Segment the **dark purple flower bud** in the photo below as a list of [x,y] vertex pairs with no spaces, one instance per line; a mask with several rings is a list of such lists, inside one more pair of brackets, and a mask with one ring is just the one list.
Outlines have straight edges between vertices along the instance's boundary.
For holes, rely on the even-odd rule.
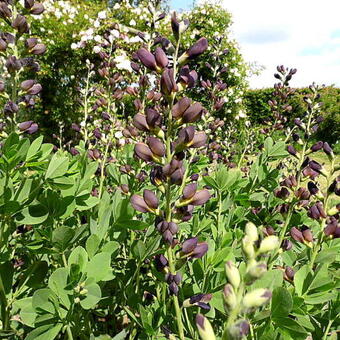
[[286,266],[284,274],[284,278],[287,280],[292,282],[294,278],[295,272],[291,267],[287,266]]
[[145,189],[143,193],[143,196],[144,200],[148,206],[149,207],[152,209],[157,209],[159,204],[158,200],[156,196],[152,191]]
[[323,218],[327,218],[327,215],[324,210],[323,205],[321,202],[317,202],[316,205],[319,211],[320,216]]
[[22,82],[20,86],[23,91],[27,91],[28,90],[35,84],[36,84],[36,81],[34,80],[26,80]]
[[146,121],[148,125],[152,128],[154,128],[161,125],[162,120],[161,116],[158,111],[152,108],[147,108],[146,111]]
[[162,234],[163,240],[164,242],[170,245],[172,244],[173,238],[173,234],[168,230],[167,230]]
[[191,147],[195,148],[199,148],[206,145],[207,137],[206,133],[203,131],[202,131],[195,133],[195,134],[191,144]]
[[4,81],[1,81],[0,79],[0,94],[2,91],[3,93],[5,89],[5,85]]
[[74,131],[78,132],[82,131],[81,130],[80,126],[74,123],[72,123],[71,127]]
[[173,106],[172,111],[172,116],[176,119],[180,118],[189,107],[191,105],[191,101],[189,98],[185,97],[183,97]]
[[319,219],[320,217],[320,213],[316,205],[313,205],[313,206],[309,208],[308,215],[310,217],[313,219]]
[[303,125],[303,121],[302,123],[301,119],[298,118],[294,119],[295,126],[296,124],[298,127],[302,127]]
[[179,78],[180,83],[181,83],[184,88],[187,87],[191,88],[194,87],[196,82],[198,78],[198,75],[196,71],[195,70],[191,70],[190,71],[189,66],[186,65],[180,69]]
[[165,268],[168,266],[168,261],[164,255],[162,254],[160,254],[155,256],[155,264],[157,271],[161,272]]
[[39,3],[35,3],[31,9],[30,12],[33,15],[39,15],[43,13],[44,12],[44,8],[43,4]]
[[199,206],[204,204],[209,200],[211,196],[208,190],[207,189],[203,189],[196,192],[194,196],[192,198],[190,204],[194,206]]
[[314,182],[308,182],[308,189],[311,195],[315,195],[317,194],[319,190],[317,186]]
[[176,273],[173,277],[173,281],[178,285],[180,285],[180,284],[182,280],[182,275],[180,273]]
[[166,151],[165,146],[159,139],[151,136],[152,137],[148,137],[147,143],[153,154],[158,155],[156,156],[162,157],[164,156]]
[[36,95],[42,91],[42,86],[39,84],[34,84],[31,88],[26,91],[28,93],[26,94],[32,95]]
[[196,57],[205,52],[205,51],[208,47],[208,42],[206,38],[202,37],[192,46],[188,49],[186,53],[189,59],[192,59]]
[[169,62],[167,57],[165,53],[162,48],[158,47],[157,47],[155,51],[155,56],[156,62],[159,67],[163,69],[163,68],[167,67]]
[[203,108],[201,104],[199,103],[195,103],[189,107],[184,113],[182,117],[183,122],[186,123],[192,123],[196,121],[201,117],[203,110]]
[[171,25],[173,33],[176,39],[177,40],[178,40],[179,34],[179,25],[180,25],[178,20],[177,19],[176,12],[173,12],[171,16]]
[[312,233],[310,229],[306,227],[303,227],[302,230],[302,234],[304,239],[308,242],[313,242],[313,237]]
[[336,219],[331,220],[324,229],[324,233],[326,236],[330,236],[334,235],[338,225],[338,223]]
[[292,227],[290,231],[290,234],[292,238],[296,241],[303,243],[304,239],[302,232],[295,227]]
[[183,199],[186,200],[191,199],[195,194],[197,190],[197,184],[195,183],[190,183],[184,187],[183,194]]
[[201,242],[197,244],[197,245],[193,251],[191,255],[192,258],[201,258],[207,253],[208,249],[208,244],[205,242]]
[[292,242],[290,240],[286,239],[284,240],[283,241],[281,245],[282,250],[287,251],[291,250],[293,246]]
[[34,5],[34,1],[36,0],[24,0],[24,5],[26,9],[29,9]]
[[141,159],[147,162],[149,162],[153,161],[153,154],[149,147],[144,143],[136,143],[134,151],[136,156]]
[[139,59],[145,67],[149,68],[150,70],[154,70],[154,72],[157,68],[156,60],[152,53],[145,49],[146,48],[142,48],[137,51],[137,55]]
[[162,221],[158,223],[157,226],[157,230],[162,233],[164,233],[167,229],[168,231],[169,225],[170,224],[166,221]]
[[25,131],[29,134],[33,134],[38,131],[38,124],[36,123],[34,123]]
[[45,53],[46,51],[46,47],[45,45],[41,43],[37,43],[35,46],[30,49],[30,53],[34,54],[35,55],[41,55]]
[[176,170],[171,174],[170,179],[172,184],[181,185],[183,178],[185,170],[183,166]]
[[24,122],[20,123],[19,122],[18,127],[20,131],[25,131],[30,128],[30,127],[33,123],[33,121],[26,121]]
[[274,227],[268,226],[264,229],[263,228],[263,232],[266,236],[275,235],[275,230],[272,228]]
[[322,165],[317,162],[313,160],[312,159],[309,163],[309,167],[313,170],[317,172],[320,172],[322,169]]
[[191,238],[185,241],[184,242],[182,246],[182,251],[184,254],[188,254],[192,252],[196,247],[198,243],[198,239],[195,237],[193,238]]
[[332,149],[327,142],[324,142],[323,145],[323,149],[326,154],[331,156],[333,155],[333,151]]
[[35,46],[37,45],[38,41],[38,39],[36,38],[28,38],[25,42],[25,44],[26,48],[31,49]]
[[29,31],[29,27],[27,21],[25,17],[21,15],[17,15],[17,16],[12,23],[12,27],[16,29],[20,34],[26,33]]
[[304,168],[302,172],[304,176],[309,177],[313,180],[319,175],[319,172],[315,171],[308,166]]
[[102,135],[102,133],[101,133],[99,128],[95,128],[93,131],[93,135],[96,137],[94,138],[101,139]]
[[13,15],[12,14],[11,10],[10,10],[5,2],[0,2],[0,17],[5,18],[9,18]]
[[10,101],[6,103],[4,109],[4,113],[6,114],[10,114],[17,113],[19,110],[19,106],[15,103],[11,101]]
[[71,147],[70,150],[71,155],[75,156],[79,154],[79,151],[73,147]]
[[133,119],[133,125],[138,129],[141,131],[148,131],[149,129],[149,127],[147,123],[146,118],[144,115],[140,114],[136,114]]
[[161,78],[161,91],[164,95],[169,96],[174,92],[176,92],[178,91],[178,87],[174,78],[174,71],[175,70],[166,68],[163,72]]
[[295,148],[291,145],[290,145],[286,147],[288,148],[287,149],[288,153],[294,156],[296,156],[297,152]]
[[22,66],[21,62],[14,56],[10,56],[6,61],[5,65],[9,73],[13,73],[19,70]]
[[144,200],[141,196],[135,194],[135,195],[132,196],[130,202],[134,209],[140,212],[144,213],[149,212],[149,210],[148,206]]
[[0,52],[6,51],[7,47],[7,45],[6,41],[0,38]]
[[322,149],[323,147],[323,143],[324,142],[320,141],[316,143],[311,147],[311,151],[313,152],[316,152]]
[[179,289],[178,285],[174,282],[172,282],[169,286],[169,290],[171,295],[176,295],[177,297],[179,290]]
[[284,199],[288,198],[290,194],[289,190],[285,187],[281,187],[280,189],[275,189],[274,191],[274,195],[279,198]]
[[169,222],[168,225],[169,230],[168,228],[169,232],[170,231],[172,235],[175,235],[177,233],[179,229],[177,224],[173,222]]

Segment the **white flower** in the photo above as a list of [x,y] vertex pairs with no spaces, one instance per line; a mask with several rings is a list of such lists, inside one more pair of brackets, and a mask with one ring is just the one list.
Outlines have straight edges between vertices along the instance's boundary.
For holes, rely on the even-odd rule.
[[94,37],[94,40],[97,42],[101,42],[102,38],[101,40],[101,36],[97,35]]
[[104,9],[102,12],[101,10],[98,14],[98,18],[101,19],[106,19],[106,12]]
[[121,131],[117,131],[114,135],[116,139],[117,138],[118,139],[123,137],[123,135]]
[[94,27],[99,28],[100,27],[100,23],[97,19],[94,23]]
[[71,45],[71,49],[77,49],[78,47],[79,46],[75,43],[72,43]]
[[113,9],[117,10],[115,9],[120,9],[120,7],[121,7],[119,3],[117,3],[113,6]]
[[93,49],[94,54],[95,53],[99,53],[101,51],[101,47],[99,46],[94,46]]
[[129,23],[130,26],[135,26],[136,24],[136,22],[133,18]]

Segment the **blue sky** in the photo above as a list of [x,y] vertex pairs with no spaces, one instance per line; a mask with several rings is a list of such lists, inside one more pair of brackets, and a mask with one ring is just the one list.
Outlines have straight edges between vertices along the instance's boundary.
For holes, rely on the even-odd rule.
[[184,10],[190,8],[193,2],[192,0],[171,0],[170,3],[170,4],[172,8],[177,10],[184,9]]
[[[271,0],[216,0],[232,13],[234,23],[232,27],[233,36],[239,44],[242,53],[246,61],[264,66],[265,70],[258,77],[254,76],[249,80],[252,87],[264,87],[271,86],[275,81],[273,74],[277,65],[282,64],[288,67],[293,67],[299,69],[291,84],[293,86],[306,86],[314,81],[320,84],[340,86],[340,22],[339,18],[340,8],[340,0],[285,0],[284,5],[278,7],[278,2]],[[171,7],[177,10],[190,8],[193,0],[171,0]]]

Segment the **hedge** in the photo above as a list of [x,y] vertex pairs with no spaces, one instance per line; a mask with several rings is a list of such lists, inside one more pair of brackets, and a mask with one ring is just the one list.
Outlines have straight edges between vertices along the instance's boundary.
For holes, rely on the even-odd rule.
[[[333,144],[339,141],[340,137],[340,88],[330,87],[326,87],[321,90],[321,99],[323,103],[323,107],[322,111],[324,116],[324,122],[321,124],[316,137],[319,139],[327,141]],[[263,124],[265,120],[272,115],[268,102],[272,97],[273,88],[265,88],[263,89],[254,89],[246,91],[244,98],[244,102],[250,120],[252,124]],[[305,112],[306,105],[303,100],[304,94],[308,92],[308,88],[298,88],[293,96],[288,100],[293,109],[288,117],[287,115],[289,124],[292,124],[295,117],[301,117]]]

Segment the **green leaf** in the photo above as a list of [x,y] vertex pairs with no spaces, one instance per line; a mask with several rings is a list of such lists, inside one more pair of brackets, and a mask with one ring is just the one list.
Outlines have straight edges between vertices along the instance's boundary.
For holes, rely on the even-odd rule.
[[73,237],[74,237],[75,231],[69,227],[63,226],[59,227],[53,231],[52,236],[52,241],[55,247],[61,251],[64,251],[68,246]]
[[58,324],[52,325],[44,325],[37,328],[30,332],[25,339],[26,340],[53,340],[59,333],[63,326],[63,324],[59,323]]
[[307,332],[298,322],[291,318],[287,317],[279,317],[281,318],[274,319],[275,325],[281,329],[285,331],[292,337],[296,337],[300,338],[301,337],[305,337],[307,334]]
[[69,160],[68,157],[61,156],[58,154],[54,154],[52,157],[45,175],[45,179],[51,179],[62,176],[67,172],[69,164]]
[[72,264],[77,264],[79,267],[80,272],[83,273],[87,265],[88,261],[88,255],[86,251],[83,247],[79,246],[73,250],[68,259],[68,265],[71,267]]
[[276,287],[278,287],[282,285],[283,280],[283,276],[281,271],[277,269],[273,270],[271,270],[265,273],[260,279],[256,280],[254,284],[251,285],[251,290],[253,290],[259,288],[266,288],[272,290]]
[[96,282],[98,282],[104,279],[106,275],[108,275],[109,272],[111,267],[111,254],[106,252],[103,252],[96,255],[89,261],[86,269],[87,275],[89,278],[93,278]]
[[48,286],[58,297],[63,305],[68,309],[69,309],[70,305],[70,300],[68,294],[71,294],[72,292],[66,288],[68,283],[68,276],[69,272],[68,268],[57,268],[51,275],[48,282]]
[[47,312],[53,315],[55,311],[55,307],[54,303],[58,300],[56,296],[51,289],[47,288],[43,288],[45,289],[41,289],[34,292],[32,300],[32,307],[38,312],[42,310]]
[[308,289],[308,285],[310,281],[311,277],[308,265],[306,265],[302,267],[295,273],[294,278],[294,282],[295,290],[298,295],[298,296],[302,296],[304,292]]
[[80,306],[81,304],[82,308],[86,310],[94,308],[101,298],[101,290],[98,284],[94,283],[93,284],[87,285],[85,285],[84,289],[87,289],[88,293],[84,296],[86,297],[80,301]]
[[99,238],[96,234],[93,234],[89,236],[89,237],[86,241],[86,250],[88,254],[89,258],[92,258],[96,253],[101,242]]
[[38,152],[42,144],[43,140],[43,136],[41,136],[39,137],[33,141],[28,150],[25,161],[27,162],[34,158]]
[[330,263],[335,261],[335,257],[339,254],[339,248],[337,247],[333,247],[335,248],[331,248],[325,249],[318,253],[318,254],[315,259],[315,262],[318,263]]
[[16,215],[16,222],[22,224],[35,225],[43,223],[48,217],[48,212],[45,206],[38,204],[39,205],[34,205],[26,207],[22,210]]
[[25,273],[25,275],[29,277],[28,281],[27,281],[26,285],[31,288],[35,288],[40,287],[43,283],[45,278],[48,271],[48,263],[45,261],[37,261],[32,264]]
[[271,313],[273,318],[285,317],[286,316],[291,312],[293,305],[293,301],[291,295],[287,289],[282,287],[278,287],[274,289],[271,302]]

